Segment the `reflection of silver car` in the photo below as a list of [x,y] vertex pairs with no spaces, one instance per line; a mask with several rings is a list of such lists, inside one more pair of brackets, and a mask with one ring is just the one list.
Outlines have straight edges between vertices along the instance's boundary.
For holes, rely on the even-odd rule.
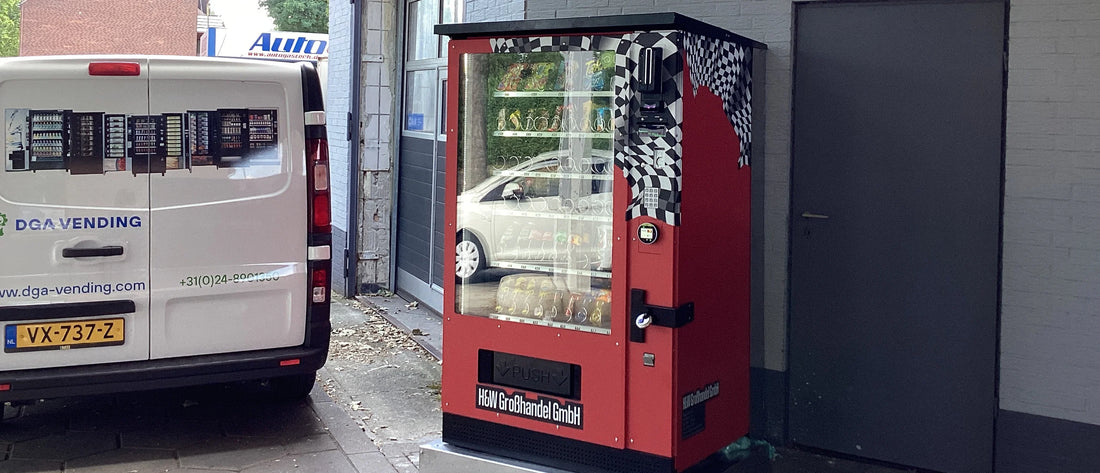
[[457,197],[457,211],[456,278],[465,279],[490,266],[531,270],[571,269],[586,274],[610,269],[610,250],[613,165],[610,151],[593,150],[591,158],[577,159],[570,157],[568,150],[554,151],[526,159],[518,158],[509,168],[492,169],[487,179]]

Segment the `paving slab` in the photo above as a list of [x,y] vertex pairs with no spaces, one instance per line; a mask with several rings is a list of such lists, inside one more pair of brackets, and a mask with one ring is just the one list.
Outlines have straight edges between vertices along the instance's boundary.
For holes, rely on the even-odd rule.
[[[16,417],[5,419],[0,426],[0,441],[12,443],[34,439],[62,433],[66,431],[67,419],[63,416],[53,415],[43,418]],[[12,412],[18,412],[14,408]]]
[[57,461],[37,460],[10,459],[0,463],[0,473],[62,473],[62,463]]
[[65,473],[144,473],[163,472],[179,466],[175,452],[171,450],[153,449],[142,449],[122,448],[66,462],[65,467]]
[[362,473],[396,473],[397,471],[390,463],[386,456],[379,452],[373,453],[363,453],[350,455],[349,458],[358,471]]
[[178,450],[179,461],[181,467],[201,469],[230,470],[236,471],[250,467],[254,465],[284,457],[288,451],[277,439],[265,438],[227,437],[202,442]]
[[257,404],[244,404],[225,417],[222,423],[226,435],[231,436],[256,437],[267,437],[290,440],[326,433],[322,421],[307,405],[309,399],[295,402],[280,402]]
[[[350,455],[379,453],[379,449],[370,439],[356,422],[345,412],[332,401],[320,403],[313,403],[312,407],[314,411],[324,422],[328,432],[332,435],[335,441],[343,452]],[[319,395],[324,396],[323,392]]]
[[70,431],[15,443],[10,450],[10,458],[17,459],[49,460],[64,461],[76,459],[116,449],[118,445],[117,434],[111,433]]
[[179,449],[203,442],[212,442],[223,437],[221,426],[215,423],[201,423],[180,421],[169,424],[152,424],[135,428],[128,431],[124,431],[119,434],[121,447],[136,448],[169,449]]
[[312,453],[287,457],[265,462],[243,470],[242,473],[300,473],[304,472],[347,473],[357,473],[350,460],[342,452],[336,451]]
[[289,456],[324,452],[326,451],[339,450],[339,446],[331,434],[326,433],[295,439],[286,445]]

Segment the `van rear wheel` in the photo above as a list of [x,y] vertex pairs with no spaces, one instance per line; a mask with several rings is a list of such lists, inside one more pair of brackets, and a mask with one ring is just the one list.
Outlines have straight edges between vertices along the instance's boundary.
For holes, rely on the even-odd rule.
[[278,399],[283,400],[296,400],[301,399],[309,395],[314,386],[316,379],[316,373],[303,373],[305,374],[290,375],[278,377],[270,379],[269,385],[273,396]]

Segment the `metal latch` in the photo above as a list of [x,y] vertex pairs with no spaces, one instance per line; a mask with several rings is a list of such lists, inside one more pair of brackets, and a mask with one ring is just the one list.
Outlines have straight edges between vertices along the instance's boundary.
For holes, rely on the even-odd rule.
[[681,327],[694,320],[694,306],[692,302],[686,303],[677,308],[673,308],[650,305],[645,302],[646,291],[641,289],[631,289],[630,317],[628,319],[631,342],[645,343],[645,328],[651,325],[673,328]]

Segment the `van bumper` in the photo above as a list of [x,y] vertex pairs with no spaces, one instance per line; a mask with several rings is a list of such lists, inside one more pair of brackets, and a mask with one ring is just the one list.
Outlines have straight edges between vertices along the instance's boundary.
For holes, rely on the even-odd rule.
[[327,343],[322,347],[295,347],[210,355],[68,367],[9,371],[0,371],[0,386],[8,385],[8,389],[0,391],[0,402],[148,390],[261,379],[316,372],[324,365],[328,351]]

